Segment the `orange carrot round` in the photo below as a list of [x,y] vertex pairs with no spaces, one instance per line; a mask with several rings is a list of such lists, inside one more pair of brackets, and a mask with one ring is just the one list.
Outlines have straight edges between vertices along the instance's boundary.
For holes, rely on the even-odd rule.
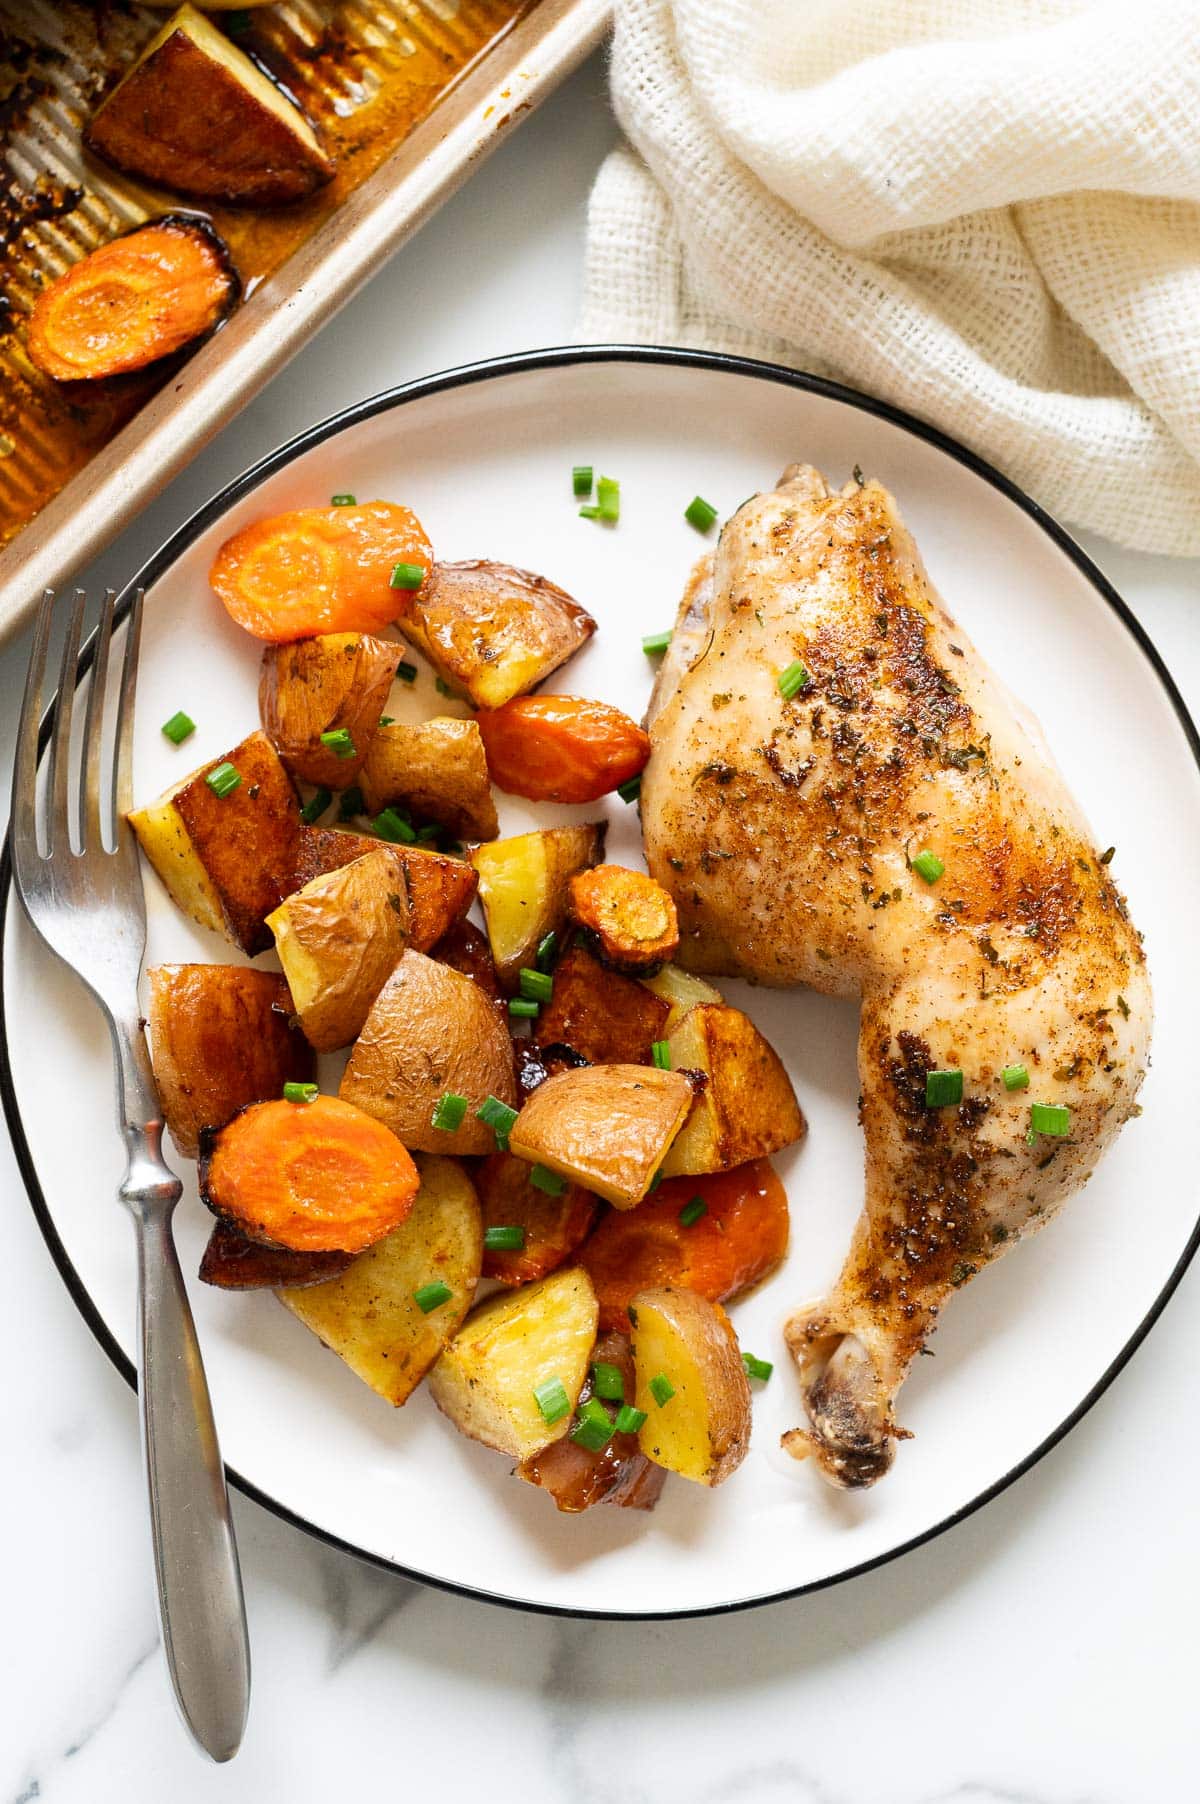
[[640,773],[650,756],[650,742],[644,731],[619,709],[598,701],[559,695],[520,697],[493,711],[481,711],[477,716],[492,779],[502,790],[531,800],[583,803],[598,799]]
[[[634,1210],[607,1213],[576,1257],[591,1278],[599,1301],[601,1332],[628,1327],[627,1305],[640,1290],[670,1283],[689,1288],[715,1302],[726,1300],[757,1282],[781,1260],[787,1247],[789,1223],[787,1195],[769,1162],[762,1158],[720,1174],[670,1179]],[[706,1210],[686,1227],[679,1217],[698,1198]]]
[[579,872],[570,879],[570,910],[578,924],[596,936],[602,956],[621,969],[635,971],[656,966],[673,955],[679,944],[677,912],[673,898],[656,880],[642,873],[608,863]]
[[531,1165],[508,1153],[501,1152],[485,1157],[473,1175],[482,1208],[485,1228],[518,1227],[524,1229],[524,1245],[518,1250],[484,1249],[483,1275],[512,1287],[539,1279],[562,1265],[582,1242],[591,1227],[599,1207],[598,1198],[579,1186],[570,1184],[563,1194],[551,1197],[530,1182]]
[[432,548],[419,521],[409,508],[381,500],[354,505],[302,509],[263,518],[244,526],[220,547],[210,573],[210,583],[233,619],[255,637],[275,644],[327,633],[380,631],[406,612],[420,587],[392,587],[392,577],[398,566],[407,566],[410,581],[432,567]]
[[352,1105],[332,1096],[319,1096],[307,1104],[280,1100],[249,1105],[220,1131],[202,1131],[199,1170],[201,1196],[211,1210],[253,1240],[299,1252],[361,1251],[391,1232],[409,1216],[420,1181],[409,1153],[390,1130]]

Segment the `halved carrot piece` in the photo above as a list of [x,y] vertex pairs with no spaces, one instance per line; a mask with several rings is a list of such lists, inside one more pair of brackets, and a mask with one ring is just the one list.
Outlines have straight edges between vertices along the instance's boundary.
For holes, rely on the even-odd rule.
[[490,1249],[485,1244],[483,1275],[511,1287],[540,1279],[563,1264],[586,1237],[598,1212],[599,1200],[580,1186],[571,1185],[560,1195],[549,1196],[530,1181],[531,1166],[507,1152],[486,1156],[473,1175],[483,1212],[485,1230],[500,1227],[520,1228],[524,1235],[523,1247],[508,1250]]
[[[355,505],[300,509],[263,518],[240,529],[221,546],[210,572],[210,583],[234,620],[254,637],[278,644],[314,635],[347,632],[375,633],[405,613],[432,563],[432,548],[420,523],[409,508],[380,500]],[[405,566],[404,577],[416,587],[391,586],[396,567]]]
[[520,697],[493,711],[480,711],[477,718],[492,779],[502,790],[531,800],[582,803],[596,800],[640,773],[650,757],[650,742],[644,731],[619,709],[598,701],[562,695]]
[[622,971],[650,970],[671,957],[680,945],[676,905],[667,891],[651,876],[615,865],[602,864],[575,874],[570,881],[570,910],[576,922],[595,936],[601,956]]
[[27,348],[32,361],[56,381],[92,380],[138,370],[174,352],[211,330],[230,310],[240,295],[240,281],[222,241],[204,221],[170,215],[101,246],[70,267],[40,294],[29,318]]
[[[761,1158],[719,1174],[666,1180],[653,1196],[632,1211],[607,1213],[576,1257],[590,1276],[600,1305],[600,1331],[628,1328],[627,1305],[640,1290],[670,1284],[693,1290],[715,1302],[728,1299],[761,1279],[783,1258],[788,1242],[789,1220],[787,1195],[769,1162]],[[703,1212],[687,1210],[699,1200],[705,1205]],[[680,1213],[696,1216],[686,1226]]]
[[320,1096],[306,1104],[280,1100],[250,1105],[221,1130],[200,1133],[199,1194],[211,1210],[253,1240],[299,1252],[361,1251],[397,1228],[410,1214],[419,1184],[418,1173],[405,1147],[383,1124],[336,1097]]

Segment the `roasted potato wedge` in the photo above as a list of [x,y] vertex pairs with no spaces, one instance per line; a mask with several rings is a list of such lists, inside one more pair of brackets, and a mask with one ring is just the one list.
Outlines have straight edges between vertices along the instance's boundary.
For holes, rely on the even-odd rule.
[[[344,1274],[318,1286],[279,1289],[280,1300],[374,1391],[396,1407],[404,1404],[458,1330],[475,1296],[482,1253],[480,1214],[473,1187],[459,1164],[449,1158],[423,1157],[418,1162],[421,1183],[410,1216],[397,1230],[357,1257]],[[453,1293],[445,1302],[424,1314],[413,1297],[422,1286],[441,1280]]]
[[[350,1057],[340,1087],[341,1097],[387,1125],[408,1148],[464,1155],[492,1152],[495,1144],[494,1130],[476,1118],[476,1111],[490,1094],[511,1106],[516,1102],[511,1039],[496,1007],[470,978],[424,955],[407,951],[378,995]],[[467,1098],[467,1110],[460,1126],[452,1131],[433,1127],[433,1112],[447,1092]]]
[[[516,1470],[519,1477],[548,1491],[561,1513],[578,1513],[600,1503],[643,1510],[654,1508],[666,1479],[666,1470],[645,1459],[634,1434],[615,1434],[600,1451],[593,1451],[566,1436],[520,1463]],[[592,1370],[597,1362],[616,1367],[622,1373],[626,1400],[633,1401],[635,1383],[630,1340],[624,1333],[602,1334],[593,1351]],[[580,1398],[581,1405],[593,1394],[591,1371]]]
[[373,814],[392,804],[400,804],[421,818],[437,822],[462,839],[495,839],[499,826],[481,737],[476,721],[441,717],[415,724],[397,721],[377,730],[360,773],[360,784],[368,811]]
[[414,605],[400,620],[401,632],[423,651],[446,685],[478,707],[492,709],[531,689],[573,655],[596,630],[595,620],[564,591],[543,577],[506,565],[483,560],[436,564]]
[[675,902],[663,887],[646,874],[610,864],[602,864],[574,875],[570,883],[570,912],[575,921],[592,938],[603,960],[618,970],[635,974],[658,967],[678,950],[679,934]]
[[718,990],[701,979],[673,964],[669,964],[653,974],[638,979],[643,988],[668,1004],[669,1012],[662,1031],[669,1037],[690,1009],[700,1003],[721,1003],[723,998]]
[[[127,815],[145,854],[179,907],[199,924],[227,934],[250,957],[268,948],[273,941],[265,919],[293,889],[301,823],[296,793],[285,768],[264,733],[257,730],[226,755],[197,769],[149,805]],[[205,779],[225,763],[233,766],[241,781],[231,792],[219,796]]]
[[663,1163],[663,1176],[690,1175],[726,1170],[772,1153],[802,1138],[807,1128],[788,1075],[777,1055],[747,1016],[728,1005],[701,1003],[691,1009],[668,1038],[672,1068],[704,1071],[708,1080],[684,1129],[673,1143]]
[[190,5],[184,5],[165,25],[92,117],[83,134],[86,147],[120,170],[181,194],[245,205],[271,205],[302,199],[331,178],[335,168],[306,116],[246,54]]
[[[428,953],[469,909],[479,884],[475,871],[466,861],[417,846],[396,845],[389,848],[405,868],[409,902],[409,948]],[[318,875],[335,870],[379,847],[380,841],[372,836],[335,828],[301,827],[294,888],[302,887]]]
[[245,1104],[279,1097],[286,1082],[310,1082],[314,1075],[313,1052],[291,1024],[293,1005],[286,981],[274,973],[233,966],[191,964],[150,967],[148,1022],[154,1076],[166,1123],[177,1149],[187,1158],[197,1157],[200,1129],[223,1127]]
[[288,898],[267,918],[303,1034],[316,1050],[328,1052],[350,1044],[358,1036],[378,994],[404,952],[408,934],[409,904],[405,865],[388,845],[376,845],[370,852],[335,871],[315,878]]
[[597,1198],[577,1185],[568,1185],[561,1196],[551,1196],[531,1183],[531,1165],[508,1152],[498,1151],[485,1158],[475,1171],[476,1183],[483,1212],[485,1230],[504,1227],[523,1230],[523,1246],[512,1249],[484,1249],[484,1275],[512,1288],[538,1279],[566,1263],[588,1235],[600,1206]]
[[[536,1284],[490,1298],[472,1312],[430,1373],[430,1390],[437,1405],[466,1436],[522,1461],[566,1435],[585,1380],[596,1335],[596,1303],[588,1278],[575,1267],[553,1273]],[[560,1380],[571,1407],[551,1423],[546,1421],[535,1394],[538,1386]]]
[[460,919],[434,947],[432,955],[436,960],[470,978],[491,1001],[498,1005],[502,1002],[494,963],[486,936],[470,920]]
[[[401,646],[365,634],[341,633],[267,646],[263,653],[259,689],[259,708],[262,725],[294,779],[340,792],[355,783],[379,724],[401,654]],[[349,749],[340,754],[322,742],[322,734],[347,733]]]
[[569,879],[578,871],[596,862],[603,854],[605,827],[601,822],[536,831],[476,847],[469,856],[479,878],[479,892],[493,955],[502,986],[515,989],[521,966],[533,966],[540,941],[551,931],[561,934],[567,917]]
[[254,1242],[226,1221],[216,1220],[197,1272],[200,1280],[214,1287],[229,1290],[275,1289],[285,1285],[295,1288],[322,1283],[346,1270],[356,1256],[342,1251],[299,1252]]
[[649,1066],[613,1064],[564,1071],[545,1080],[525,1102],[509,1136],[510,1151],[596,1193],[621,1209],[633,1208],[645,1196],[667,1150],[686,1119],[694,1099],[692,1084],[682,1073]]
[[608,1063],[651,1064],[653,1042],[664,1037],[670,1004],[648,991],[641,983],[604,968],[582,945],[573,945],[554,967],[552,1000],[544,1004],[532,1031],[536,1043],[546,1046],[566,1044],[591,1064]]
[[[724,1308],[689,1290],[662,1287],[639,1292],[630,1308],[636,1385],[635,1404],[647,1415],[638,1435],[641,1450],[649,1460],[690,1480],[711,1487],[726,1480],[746,1456],[751,1432],[751,1395],[736,1336]],[[672,1392],[660,1403],[653,1387],[655,1379],[665,1379]]]

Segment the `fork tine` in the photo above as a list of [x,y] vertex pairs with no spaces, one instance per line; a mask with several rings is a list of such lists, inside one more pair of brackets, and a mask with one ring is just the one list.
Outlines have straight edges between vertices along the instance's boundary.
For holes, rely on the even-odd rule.
[[116,753],[114,762],[112,794],[116,834],[120,840],[123,817],[132,806],[132,770],[134,693],[143,615],[144,590],[139,588],[135,593],[128,613],[116,727]]
[[38,743],[45,664],[54,604],[54,591],[48,588],[44,591],[34,632],[23,698],[14,764],[11,815],[14,858],[18,860],[24,855],[37,856],[36,813]]
[[63,645],[58,689],[54,706],[51,734],[48,776],[48,808],[46,820],[46,851],[51,856],[60,848],[70,851],[68,804],[70,769],[70,740],[75,696],[79,646],[87,592],[76,588]]
[[79,844],[86,851],[104,849],[107,822],[101,816],[101,767],[105,701],[115,595],[115,591],[110,587],[106,592],[101,614],[96,630],[84,732],[82,777],[79,799]]

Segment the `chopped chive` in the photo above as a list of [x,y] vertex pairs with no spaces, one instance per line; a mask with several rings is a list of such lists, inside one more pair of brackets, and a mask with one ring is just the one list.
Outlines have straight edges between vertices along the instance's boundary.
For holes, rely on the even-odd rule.
[[556,1376],[533,1387],[533,1395],[543,1419],[548,1424],[553,1424],[569,1413],[571,1408],[569,1396],[560,1378]]
[[613,1425],[606,1409],[593,1397],[580,1406],[578,1423],[569,1435],[572,1440],[592,1452],[599,1452],[607,1445],[613,1434]]
[[701,533],[708,532],[718,516],[718,510],[697,494],[685,509],[684,518]]
[[944,874],[945,866],[942,860],[929,850],[922,850],[911,862],[911,867],[927,884],[935,885]]
[[386,714],[379,716],[378,727],[382,729],[395,723],[395,717]]
[[314,1101],[319,1093],[317,1084],[310,1082],[299,1082],[289,1081],[284,1084],[282,1094],[283,1100],[293,1104],[308,1104]]
[[763,1360],[749,1353],[742,1353],[742,1362],[748,1377],[764,1381],[769,1379],[773,1371],[773,1362]]
[[314,794],[303,806],[301,810],[301,818],[307,824],[312,825],[322,816],[332,801],[332,792],[327,788],[320,788]]
[[524,997],[513,997],[508,1004],[508,1012],[512,1018],[533,1020],[538,1017],[540,1010],[540,1005],[534,1000]]
[[339,800],[338,819],[342,821],[362,815],[365,811],[365,803],[361,788],[356,785],[343,791]]
[[673,631],[669,629],[642,638],[642,650],[648,656],[654,656],[665,652],[671,644],[673,636]]
[[682,1226],[689,1227],[693,1225],[707,1213],[708,1205],[703,1197],[697,1196],[689,1201],[679,1212],[678,1218]]
[[467,1097],[447,1090],[439,1099],[432,1112],[431,1124],[436,1129],[453,1133],[461,1126],[467,1112],[468,1102]]
[[184,711],[178,711],[162,725],[161,732],[177,747],[195,731],[195,723]]
[[651,1049],[652,1063],[656,1068],[669,1071],[671,1067],[671,1055],[669,1042],[665,1040],[651,1042]]
[[523,998],[540,1003],[547,1003],[552,999],[553,979],[549,974],[523,966],[519,972],[519,990]]
[[539,1163],[534,1163],[529,1171],[529,1179],[533,1186],[547,1195],[556,1196],[564,1194],[567,1189],[567,1180],[559,1174]]
[[490,1094],[476,1111],[476,1117],[487,1125],[492,1127],[499,1151],[508,1151],[508,1137],[517,1118],[518,1111],[494,1096]]
[[614,1424],[615,1433],[632,1434],[637,1433],[647,1419],[645,1412],[631,1405],[625,1404],[617,1413]]
[[780,694],[786,701],[794,698],[797,693],[808,686],[811,680],[810,675],[803,663],[797,660],[790,664],[777,678],[777,686]]
[[624,1398],[624,1379],[620,1368],[615,1365],[604,1362],[595,1362],[592,1367],[593,1390],[596,1397],[610,1401],[622,1402]]
[[659,1187],[663,1181],[663,1172],[660,1166],[653,1174],[647,1187],[646,1194],[648,1196],[653,1194]]
[[666,1375],[661,1373],[650,1379],[649,1388],[656,1403],[661,1408],[676,1394],[675,1389]]
[[598,506],[589,504],[579,508],[578,512],[580,517],[590,520],[597,520],[602,517]]
[[205,782],[219,798],[223,799],[234,792],[241,784],[243,779],[240,773],[232,763],[223,761],[206,774]]
[[388,842],[412,844],[416,842],[416,833],[409,822],[393,808],[389,807],[376,816],[372,824],[376,834]]
[[536,964],[539,971],[547,972],[553,961],[557,945],[557,933],[552,929],[538,943],[536,954]]
[[449,1300],[454,1295],[451,1287],[442,1280],[435,1280],[418,1287],[411,1295],[422,1313],[427,1314]]
[[1030,1075],[1027,1067],[1023,1064],[1014,1064],[1004,1068],[1001,1075],[1005,1089],[1010,1092],[1028,1088],[1030,1081]]
[[620,508],[620,483],[613,479],[601,476],[596,482],[596,493],[598,510],[600,519],[614,524],[619,518]]
[[350,731],[346,728],[337,728],[320,733],[320,743],[340,759],[347,759],[356,756],[356,750]]
[[414,684],[419,673],[416,665],[404,659],[397,666],[395,674],[398,679],[408,684]]
[[418,843],[426,843],[437,839],[442,830],[437,824],[429,824],[417,829],[416,835]]
[[1068,1135],[1070,1131],[1070,1110],[1067,1106],[1032,1103],[1030,1110],[1030,1132],[1034,1135],[1045,1135],[1059,1137]]
[[339,507],[352,506],[356,505],[356,498],[354,494],[348,493],[338,493],[331,496],[331,505]]
[[493,1226],[486,1229],[484,1235],[484,1250],[495,1251],[523,1251],[527,1234],[524,1226],[518,1224]]
[[926,1076],[925,1102],[927,1107],[936,1108],[958,1105],[963,1099],[963,1074],[961,1070],[952,1068],[929,1071]]
[[589,497],[592,491],[593,481],[593,467],[589,465],[573,466],[572,475],[573,494],[578,498]]
[[395,565],[391,573],[390,584],[392,588],[412,591],[418,589],[425,578],[426,570],[424,566],[412,563],[400,562]]
[[640,773],[617,786],[616,792],[627,805],[639,799],[641,788],[641,777]]

